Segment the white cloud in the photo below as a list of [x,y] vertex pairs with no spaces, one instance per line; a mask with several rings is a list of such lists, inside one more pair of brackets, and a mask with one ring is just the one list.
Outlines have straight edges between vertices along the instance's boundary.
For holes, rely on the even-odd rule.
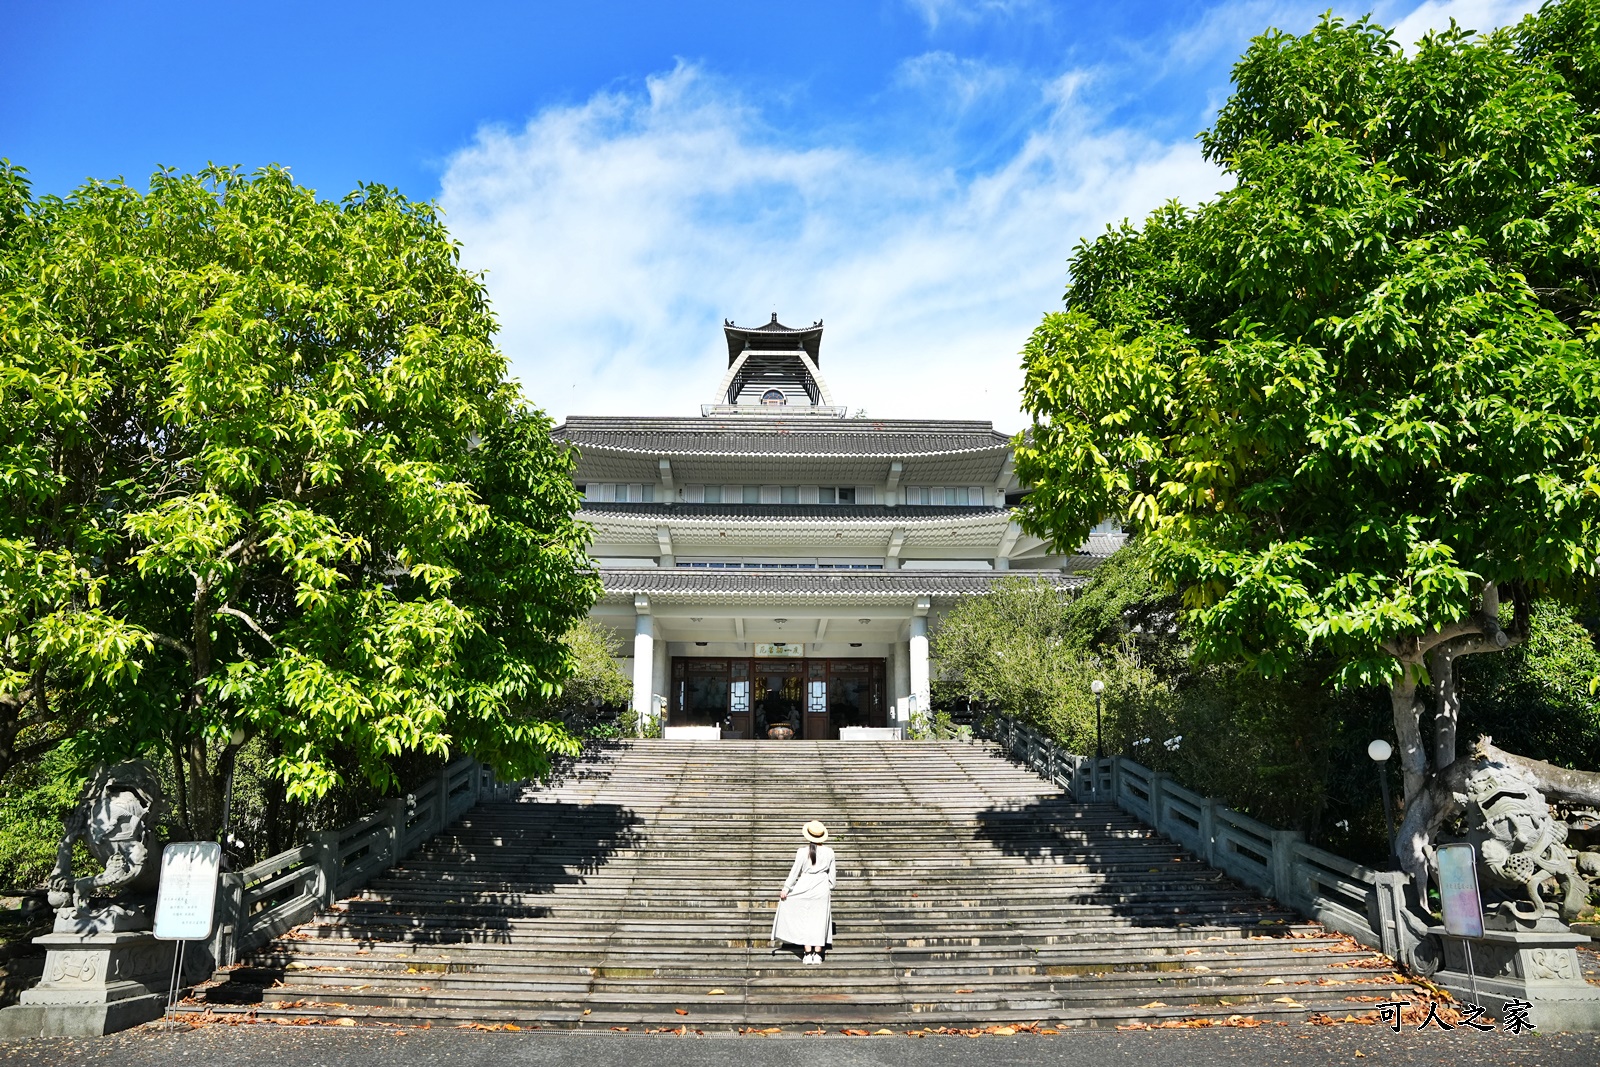
[[1018,76],[1018,72],[973,59],[958,56],[946,51],[933,51],[904,60],[895,70],[893,80],[896,87],[911,90],[945,104],[958,113],[966,111],[979,102],[992,98],[1012,85]]
[[485,129],[448,163],[441,199],[468,268],[484,269],[502,326],[501,343],[531,399],[553,414],[696,414],[727,365],[721,319],[759,325],[775,310],[787,324],[826,319],[822,366],[837,401],[882,416],[985,417],[1007,431],[1020,428],[1018,351],[1043,312],[1058,307],[1068,254],[1078,239],[1176,196],[1194,203],[1225,184],[1189,141],[1159,144],[1130,131],[1096,129],[1069,76],[1044,87],[1044,118],[1004,164],[970,177],[954,173],[935,160],[870,154],[848,143],[791,144],[772,134],[750,103],[690,65],[649,79],[644,91],[600,93],[581,105],[548,108],[519,130]]
[[1486,32],[1497,27],[1514,23],[1541,6],[1542,0],[1426,0],[1406,15],[1390,23],[1397,41],[1408,50],[1428,32],[1447,29],[1453,18],[1462,28]]
[[989,19],[1012,19],[1020,16],[1045,17],[1049,10],[1044,0],[906,0],[907,5],[923,18],[930,30],[937,30],[942,23],[957,23],[972,24]]

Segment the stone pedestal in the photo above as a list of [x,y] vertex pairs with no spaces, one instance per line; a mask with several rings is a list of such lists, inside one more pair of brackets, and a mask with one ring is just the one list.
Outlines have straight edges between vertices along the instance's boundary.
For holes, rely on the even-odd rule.
[[[1471,952],[1479,1003],[1497,1018],[1502,1017],[1505,1001],[1515,998],[1532,1003],[1529,1016],[1541,1032],[1569,1031],[1600,1032],[1600,988],[1584,981],[1575,947],[1590,940],[1585,935],[1564,931],[1510,931],[1486,930],[1483,937],[1471,939]],[[1431,930],[1445,945],[1444,967],[1431,978],[1461,1001],[1473,999],[1463,939],[1446,935],[1441,927]]]
[[52,933],[34,939],[48,951],[39,985],[22,993],[17,1004],[0,1011],[0,1039],[8,1040],[44,1036],[102,1036],[161,1017],[165,1004],[176,943],[157,940],[147,931]]

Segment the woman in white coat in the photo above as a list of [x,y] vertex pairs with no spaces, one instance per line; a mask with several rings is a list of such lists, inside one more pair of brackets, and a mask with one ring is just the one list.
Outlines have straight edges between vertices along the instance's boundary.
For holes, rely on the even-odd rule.
[[824,843],[830,838],[827,829],[821,822],[814,820],[803,826],[802,832],[806,843],[798,849],[792,868],[780,894],[772,932],[772,940],[803,946],[805,964],[821,965],[823,949],[831,942],[831,893],[837,879],[834,850]]

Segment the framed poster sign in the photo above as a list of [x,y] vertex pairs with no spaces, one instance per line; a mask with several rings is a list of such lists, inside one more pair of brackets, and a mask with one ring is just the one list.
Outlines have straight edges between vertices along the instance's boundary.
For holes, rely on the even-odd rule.
[[170,842],[163,851],[154,926],[154,937],[167,940],[203,940],[211,936],[221,857],[221,844],[213,841]]

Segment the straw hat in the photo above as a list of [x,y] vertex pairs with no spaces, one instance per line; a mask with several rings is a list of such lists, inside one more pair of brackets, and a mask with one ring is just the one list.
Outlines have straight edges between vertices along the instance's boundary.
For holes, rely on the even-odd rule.
[[813,820],[802,826],[802,834],[807,841],[813,843],[822,843],[827,841],[829,837],[828,829],[819,821]]

